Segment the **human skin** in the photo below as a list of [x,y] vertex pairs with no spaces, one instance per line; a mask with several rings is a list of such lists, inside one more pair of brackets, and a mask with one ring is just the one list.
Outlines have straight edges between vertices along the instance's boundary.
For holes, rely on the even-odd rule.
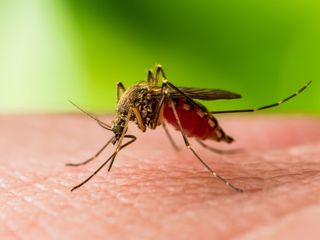
[[[301,116],[231,115],[219,119],[223,129],[237,140],[231,145],[209,141],[205,143],[218,148],[240,150],[234,154],[218,155],[203,148],[191,139],[191,143],[199,154],[210,166],[236,186],[244,189],[244,193],[236,192],[209,174],[206,170],[185,146],[179,132],[169,128],[180,149],[177,153],[172,147],[161,127],[154,131],[140,132],[134,124],[130,125],[129,132],[137,136],[138,140],[120,152],[110,172],[105,168],[84,186],[70,193],[71,188],[85,179],[113,152],[115,146],[109,146],[103,154],[93,162],[81,167],[65,167],[66,162],[80,162],[92,156],[113,134],[101,128],[92,120],[82,115],[58,115],[0,116],[0,239],[201,239],[320,239],[320,118]],[[111,117],[104,117],[105,122],[111,122]]]

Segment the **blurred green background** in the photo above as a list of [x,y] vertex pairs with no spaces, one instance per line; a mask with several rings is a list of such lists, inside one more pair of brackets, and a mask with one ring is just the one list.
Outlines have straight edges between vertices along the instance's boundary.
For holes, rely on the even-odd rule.
[[70,99],[88,110],[112,112],[115,108],[116,100],[116,82],[122,80],[126,87],[146,78],[146,70],[159,62],[164,66],[168,79],[176,85],[225,89],[243,94],[243,100],[213,102],[206,104],[213,110],[244,108],[272,103],[286,97],[297,90],[310,80],[315,80],[307,91],[281,107],[266,111],[285,112],[299,112],[320,113],[320,2],[308,0],[301,1],[283,0],[258,1],[250,0],[151,1],[53,0],[1,0],[0,5],[0,111],[17,113],[26,112],[53,112],[78,111],[67,101]]

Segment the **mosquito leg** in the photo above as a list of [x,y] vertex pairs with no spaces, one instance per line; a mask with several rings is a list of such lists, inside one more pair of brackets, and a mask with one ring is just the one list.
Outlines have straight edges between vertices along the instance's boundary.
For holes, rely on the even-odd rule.
[[158,84],[160,74],[162,75],[163,79],[166,79],[166,77],[162,67],[159,63],[156,67],[155,71],[155,75],[153,75],[152,70],[148,70],[148,74],[147,79],[148,84],[154,86]]
[[164,121],[162,124],[162,125],[165,132],[168,137],[171,144],[176,151],[180,150],[179,149],[179,148],[176,144],[168,130],[166,125]]
[[118,82],[117,85],[117,101],[118,103],[121,96],[121,93],[122,95],[125,90],[126,90],[123,84],[121,83],[123,82]]
[[163,66],[159,64],[156,66],[155,75],[155,85],[158,83],[160,74],[162,75],[163,79],[166,79],[166,76],[162,67]]
[[133,107],[133,111],[135,114],[138,124],[139,127],[142,132],[145,132],[146,131],[146,127],[144,123],[140,112],[138,108],[137,107]]
[[149,68],[147,75],[147,79],[148,85],[153,85],[151,86],[155,85],[155,82],[152,70],[150,69]]
[[95,155],[83,162],[77,163],[68,163],[64,165],[68,166],[72,166],[72,167],[84,165],[92,161],[98,157],[104,150],[114,139],[114,137],[112,137],[97,153]]
[[155,115],[153,119],[153,123],[151,124],[151,128],[154,129],[157,127],[161,110],[163,107],[164,102],[167,96],[168,88],[168,84],[171,84],[167,81],[166,76],[162,67],[159,63],[156,67],[155,80],[155,85],[156,85],[159,79],[160,74],[161,74],[163,79],[162,82],[161,91],[160,100],[157,107],[155,111]]
[[[113,162],[116,156],[117,152],[115,151],[99,168],[95,170],[96,171],[89,176],[89,177],[79,184],[75,186],[71,189],[71,192],[77,189],[82,186],[86,183],[98,173],[110,160]],[[134,142],[136,139],[136,137],[132,135],[127,135],[123,136],[126,138],[130,138],[132,139],[120,147],[120,150]]]
[[79,184],[75,186],[71,189],[71,192],[77,189],[82,186],[86,183],[98,173],[110,160],[115,158],[116,154],[114,152],[98,169],[86,179],[82,182]]
[[301,93],[303,91],[310,85],[312,81],[309,81],[308,83],[299,90],[293,94],[286,98],[276,103],[264,106],[257,108],[247,109],[239,110],[235,110],[217,111],[211,111],[210,113],[216,114],[221,113],[230,113],[247,112],[253,112],[261,110],[270,108],[275,107],[295,97]]
[[174,104],[168,93],[168,96],[172,109],[178,125],[186,146],[193,154],[207,169],[212,175],[222,181],[226,185],[238,192],[243,192],[243,190],[234,186],[224,178],[221,176],[206,164],[202,159],[195,151],[190,144],[185,134],[183,129],[178,115]]
[[163,107],[164,102],[167,96],[168,89],[167,82],[168,82],[167,80],[163,80],[162,87],[161,86],[161,91],[160,100],[155,111],[155,113],[152,124],[151,123],[151,128],[154,129],[157,127],[160,115],[160,113]]
[[164,73],[161,65],[158,65],[156,71],[158,72],[158,76],[157,74],[158,77],[161,72],[163,77],[164,78],[162,82],[161,93],[160,100],[155,112],[154,122],[152,123],[152,127],[153,129],[157,127],[158,120],[161,109],[165,100],[169,94],[168,91],[168,86],[174,89],[175,90],[188,100],[191,103],[195,105],[197,105],[197,104],[193,99],[189,97],[185,94],[180,89],[176,87],[167,80]]
[[203,147],[209,150],[218,154],[235,154],[240,152],[241,150],[242,149],[237,149],[225,150],[217,149],[210,146],[206,144],[202,141],[198,139],[196,141]]

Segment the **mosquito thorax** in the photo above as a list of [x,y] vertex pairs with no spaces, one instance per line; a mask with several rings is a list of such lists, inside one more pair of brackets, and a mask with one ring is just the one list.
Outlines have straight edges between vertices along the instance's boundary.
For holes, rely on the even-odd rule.
[[[159,99],[153,96],[153,91],[149,85],[145,82],[142,82],[131,87],[125,91],[119,100],[117,107],[117,118],[124,119],[127,115],[130,108],[136,108],[139,112],[143,121],[144,126],[151,128],[154,117],[154,114],[159,102]],[[134,112],[130,120],[135,122],[140,129],[135,113]]]

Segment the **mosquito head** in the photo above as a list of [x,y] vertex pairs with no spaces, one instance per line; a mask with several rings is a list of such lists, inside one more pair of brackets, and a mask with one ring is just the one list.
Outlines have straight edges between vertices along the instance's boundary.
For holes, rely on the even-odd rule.
[[120,115],[118,115],[114,120],[112,123],[111,130],[114,134],[114,139],[113,144],[115,144],[121,137],[121,136],[125,130],[126,132],[125,125],[125,121],[126,123],[124,116]]
[[124,127],[123,126],[119,124],[116,124],[112,126],[112,130],[115,136],[115,138],[114,136],[115,140],[119,140],[124,130]]

